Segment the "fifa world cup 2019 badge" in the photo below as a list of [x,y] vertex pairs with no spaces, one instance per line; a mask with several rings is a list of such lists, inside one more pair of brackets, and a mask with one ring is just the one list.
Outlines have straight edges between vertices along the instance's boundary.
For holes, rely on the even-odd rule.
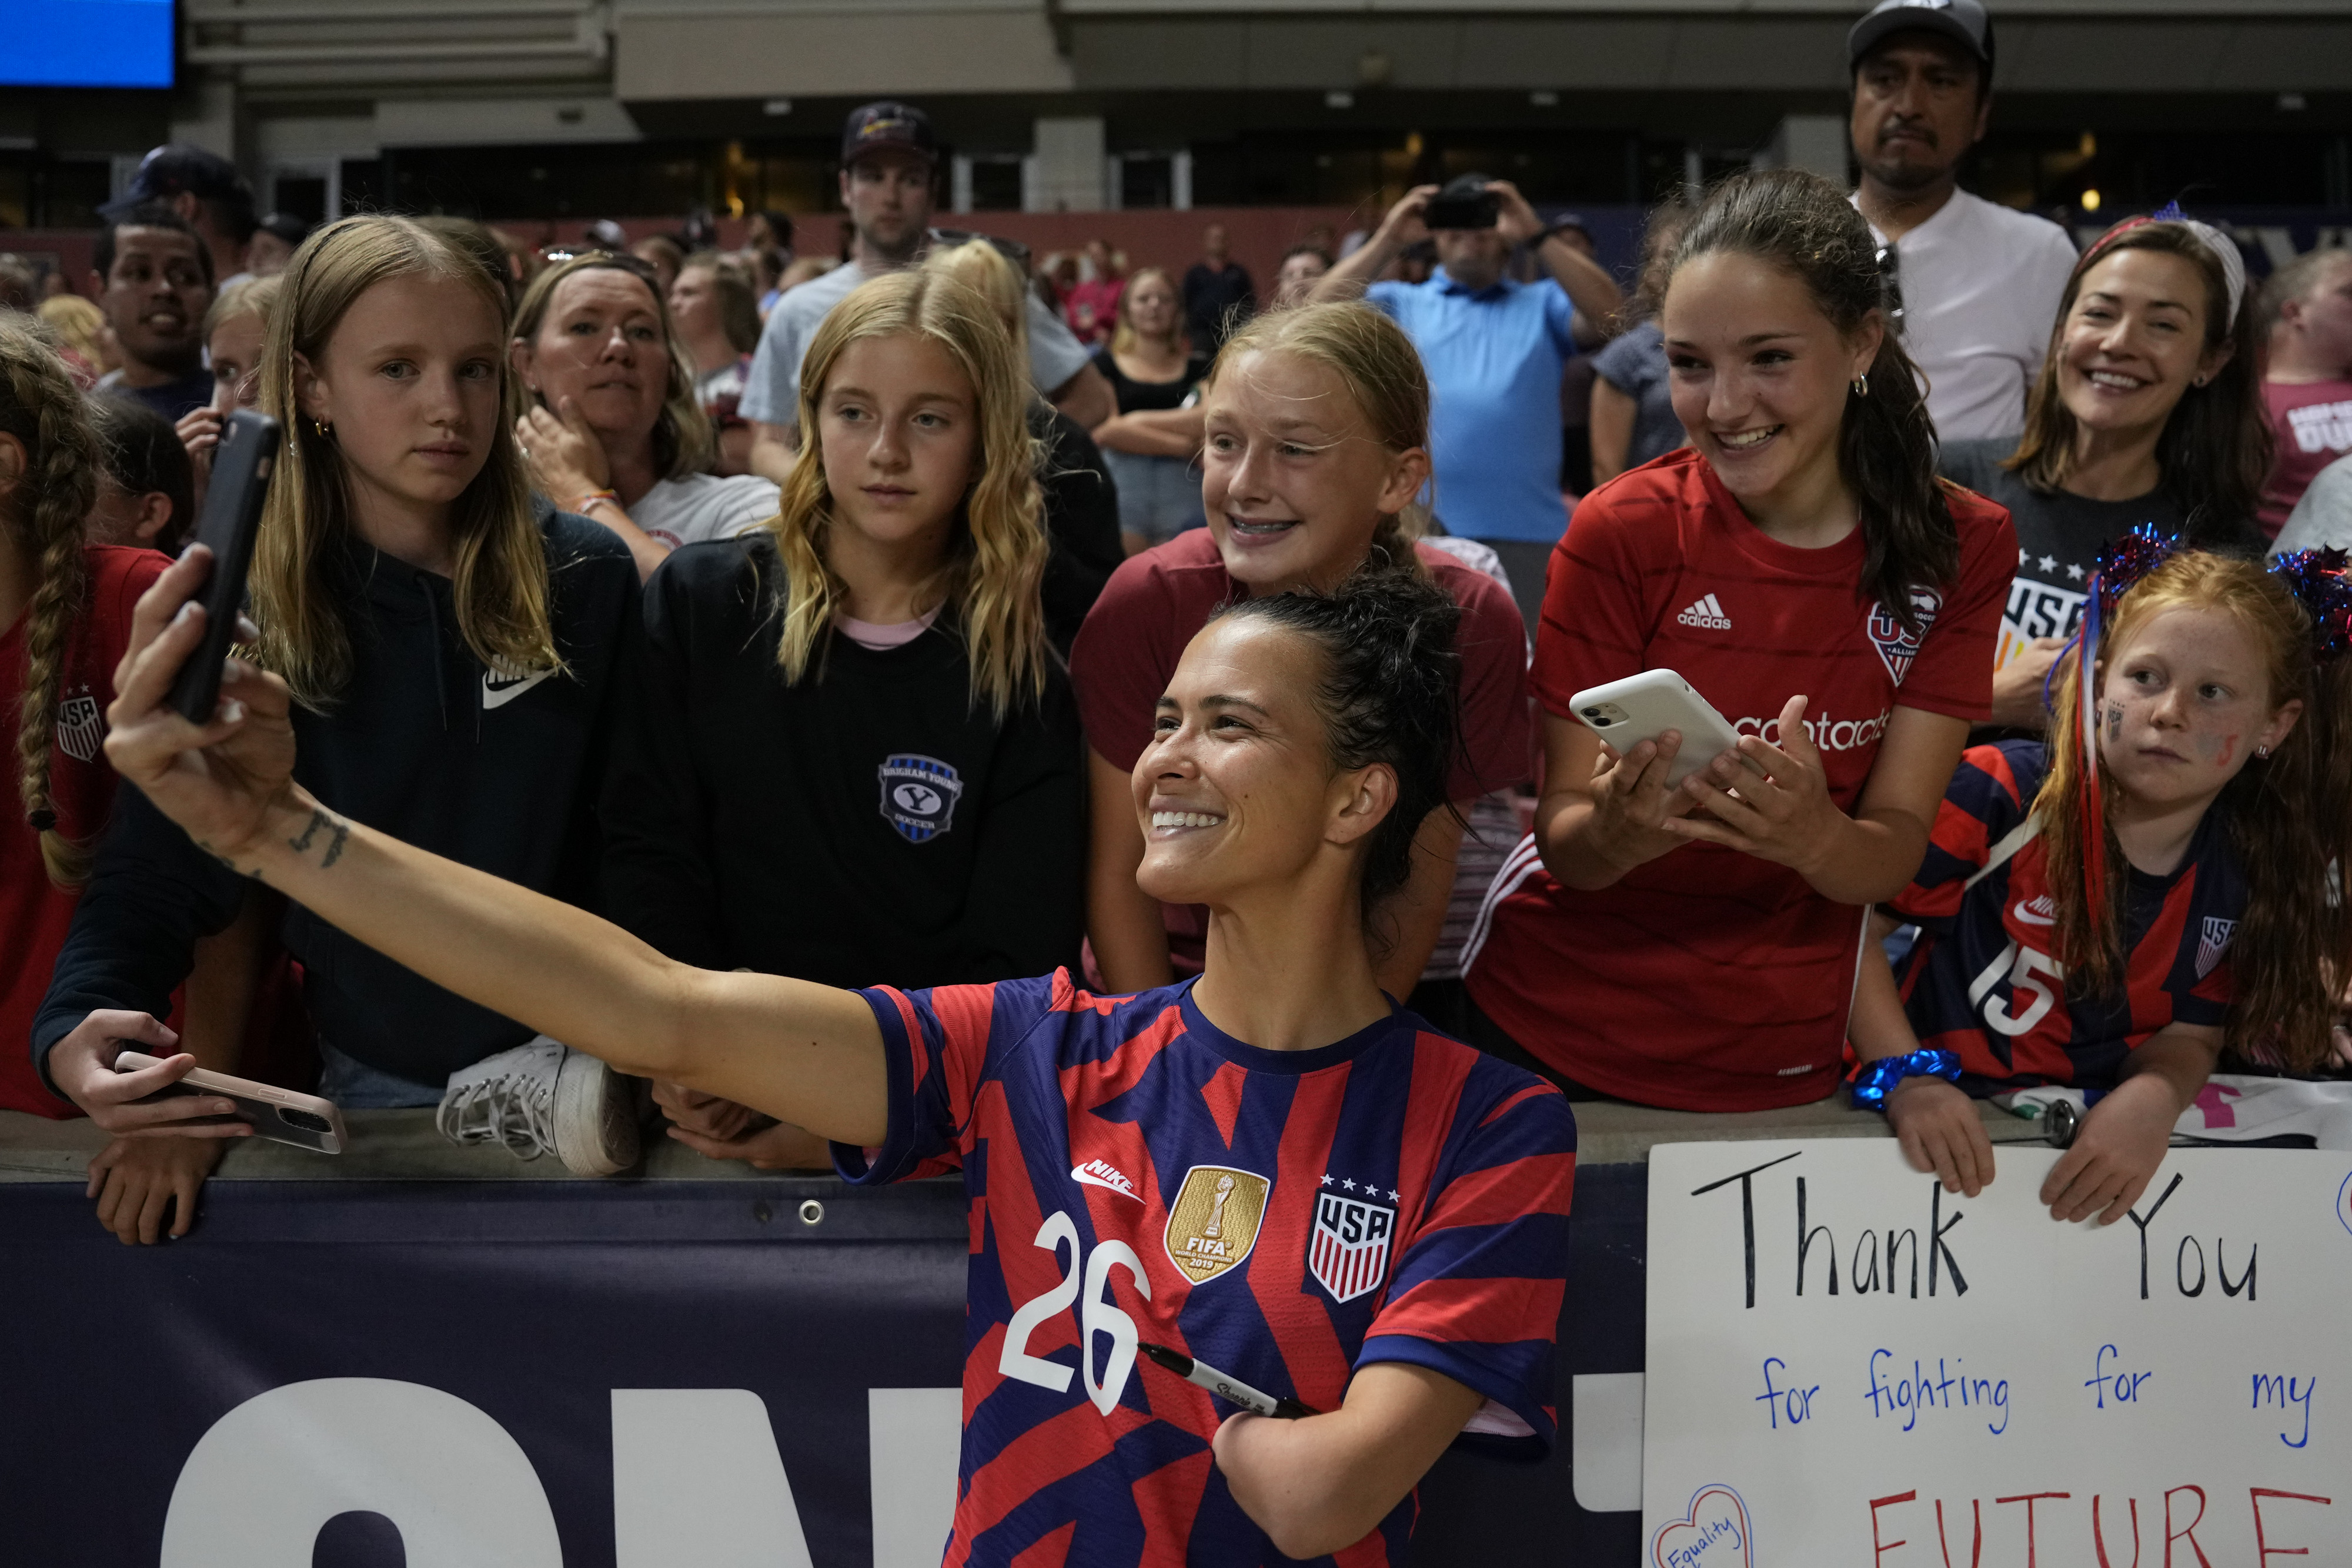
[[887,757],[878,768],[881,796],[880,810],[895,830],[910,842],[920,844],[950,831],[952,813],[964,787],[954,767],[931,758],[915,754],[898,754]]
[[1271,1184],[1267,1177],[1233,1167],[1197,1166],[1189,1170],[1170,1208],[1163,1240],[1170,1260],[1192,1284],[1198,1286],[1236,1268],[1249,1256],[1261,1228]]
[[1910,604],[1919,626],[1916,633],[1906,631],[1898,620],[1879,604],[1874,604],[1869,613],[1867,633],[1896,686],[1900,688],[1941,607],[1942,594],[1934,588],[1916,585],[1910,590]]
[[100,706],[87,691],[61,701],[57,711],[54,734],[58,747],[78,761],[89,763],[97,758],[104,738],[105,727]]

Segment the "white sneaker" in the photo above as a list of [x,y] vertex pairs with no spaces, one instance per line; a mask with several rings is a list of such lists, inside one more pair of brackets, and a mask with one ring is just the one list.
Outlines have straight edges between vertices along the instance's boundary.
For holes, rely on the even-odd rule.
[[459,1144],[497,1143],[525,1161],[551,1151],[576,1176],[608,1176],[635,1164],[640,1154],[635,1083],[599,1061],[541,1035],[520,1046],[493,1055],[450,1075],[436,1124],[442,1134]]

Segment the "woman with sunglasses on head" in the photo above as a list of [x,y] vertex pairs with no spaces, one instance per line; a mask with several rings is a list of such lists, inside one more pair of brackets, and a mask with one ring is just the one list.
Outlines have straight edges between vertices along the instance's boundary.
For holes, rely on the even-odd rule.
[[2272,449],[2261,396],[2260,338],[2238,246],[2220,231],[2180,214],[2176,205],[2156,218],[2132,217],[2112,227],[2081,256],[2062,296],[2046,357],[2027,400],[2025,434],[2015,440],[1946,442],[1939,459],[1940,473],[2009,509],[2021,549],[1996,656],[1991,721],[2000,727],[2039,731],[2049,720],[2043,694],[2059,651],[2078,627],[2099,552],[2143,523],[2204,550],[2258,557],[2266,544],[2254,517]]
[[[1533,676],[1545,716],[1546,785],[1533,827],[1491,889],[1467,963],[1473,1041],[1591,1092],[1683,1110],[1759,1110],[1818,1101],[1836,1088],[1866,905],[1899,892],[1916,870],[1969,727],[1987,712],[1992,637],[2014,559],[2014,538],[2000,508],[1936,478],[1934,436],[1912,364],[1885,320],[1869,228],[1838,191],[1814,174],[1779,171],[1732,176],[1709,195],[1674,250],[1660,310],[1675,409],[1693,445],[1617,477],[1583,500],[1552,558]],[[1579,719],[1577,694],[1650,670],[1673,670],[1734,727],[1739,740],[1670,786],[1673,758],[1694,740],[1671,728],[1613,750]]]
[[532,404],[516,423],[516,434],[538,490],[560,508],[593,518],[625,544],[644,578],[680,545],[735,536],[758,527],[777,512],[778,487],[759,476],[716,476],[705,472],[712,453],[712,430],[698,396],[693,363],[675,341],[667,306],[649,266],[634,256],[591,251],[551,267],[533,280],[519,305],[511,329],[514,372]]

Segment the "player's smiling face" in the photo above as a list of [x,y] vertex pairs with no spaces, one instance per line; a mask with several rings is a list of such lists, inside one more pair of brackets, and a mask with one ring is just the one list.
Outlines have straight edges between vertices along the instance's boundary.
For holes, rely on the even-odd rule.
[[2198,376],[2213,375],[2231,354],[2229,342],[2207,347],[2207,291],[2201,271],[2185,256],[2146,249],[2129,249],[2110,254],[2087,269],[2061,329],[2057,353],[2057,388],[2067,409],[2084,430],[2112,433],[2160,428]]
[[1408,506],[1428,475],[1428,455],[1421,447],[1396,454],[1384,448],[1338,373],[1296,352],[1248,351],[1221,371],[1205,399],[1202,493],[1208,525],[1228,572],[1255,595],[1301,586],[1333,589],[1363,561],[1381,517]]
[[[1325,724],[1313,698],[1326,674],[1321,651],[1307,636],[1260,618],[1225,617],[1213,622],[1192,639],[1159,704],[1154,735],[1131,773],[1133,798],[1147,844],[1137,881],[1144,892],[1164,902],[1226,906],[1253,888],[1291,888],[1322,857],[1344,870],[1354,842],[1375,824],[1394,788],[1384,768],[1336,775],[1330,764]],[[1377,800],[1368,821],[1359,821],[1367,778]]]
[[2215,796],[2243,768],[2258,747],[2273,747],[2284,740],[2302,711],[2299,699],[2273,708],[2267,662],[2257,640],[2235,616],[2219,609],[2183,606],[2157,613],[2117,642],[2105,660],[2098,714],[2100,760],[2131,800],[2145,809],[2181,809]]
[[1798,276],[1764,259],[1740,253],[1717,250],[1685,262],[1673,275],[1661,314],[1675,413],[1734,497],[1767,507],[1786,497],[1817,493],[1836,480],[1837,447],[1851,382],[1868,372],[1884,332],[1874,313],[1850,338],[1822,313]]

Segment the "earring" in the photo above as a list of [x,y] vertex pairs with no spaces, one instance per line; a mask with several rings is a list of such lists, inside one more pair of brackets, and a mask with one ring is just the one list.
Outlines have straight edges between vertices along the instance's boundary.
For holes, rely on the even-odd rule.
[[2266,759],[2271,754],[2271,747],[2264,746],[2255,747],[2255,754],[2257,758]]
[[1868,393],[1867,375],[1864,374],[1854,379],[1851,384],[1851,390],[1856,397],[1866,397]]
[[2199,374],[2192,379],[2192,384],[2197,387],[2201,388],[2208,384],[2209,377],[2204,374]]
[[331,439],[332,428],[331,423],[315,419],[311,421],[314,432],[320,440]]

